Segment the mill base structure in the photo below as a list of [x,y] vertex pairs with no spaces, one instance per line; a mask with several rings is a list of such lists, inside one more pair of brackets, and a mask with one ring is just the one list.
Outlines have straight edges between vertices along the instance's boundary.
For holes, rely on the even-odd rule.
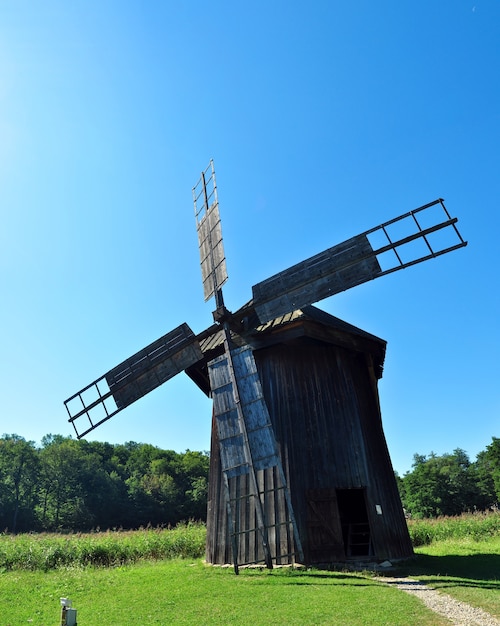
[[[413,552],[382,425],[377,385],[382,373],[386,342],[314,307],[310,306],[261,326],[246,341],[252,345],[290,496],[305,563],[315,565],[356,561],[379,561],[409,558]],[[232,564],[236,532],[239,564],[256,563],[263,560],[262,545],[254,522],[255,512],[249,493],[249,477],[242,476],[229,485],[231,495],[238,494],[232,521],[228,513],[227,494],[221,469],[217,429],[214,425],[212,433],[207,522],[206,561],[213,564]],[[256,472],[265,514],[268,542],[274,566],[297,563],[297,545],[287,517],[286,505],[275,469],[271,468]],[[202,379],[200,364],[186,372],[196,380]],[[208,355],[215,349],[213,336],[210,346],[206,345]]]

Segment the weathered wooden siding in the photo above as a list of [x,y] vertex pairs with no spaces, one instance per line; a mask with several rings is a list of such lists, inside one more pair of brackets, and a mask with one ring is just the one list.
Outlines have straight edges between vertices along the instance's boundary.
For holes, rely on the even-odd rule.
[[[369,467],[374,469],[370,471],[368,487],[366,492],[369,517],[375,554],[382,560],[388,559],[405,558],[412,555],[413,551],[401,502],[383,430],[378,394],[375,381],[374,395],[368,394],[361,396],[364,403],[360,414],[362,419],[362,430],[364,437]],[[366,386],[375,380],[371,374],[372,370],[369,357],[366,358],[368,367],[360,369],[358,383]],[[377,512],[377,504],[380,508],[381,514]],[[364,370],[365,381],[362,380]]]
[[[278,469],[274,466],[257,472],[258,489],[264,495],[264,513],[268,527],[268,536],[272,559],[275,564],[286,564],[290,562],[295,549],[292,526],[287,515],[286,502]],[[206,557],[207,562],[222,564],[232,563],[232,547],[224,494],[216,425],[213,419],[212,428],[211,460],[208,502]],[[257,525],[255,501],[251,493],[248,474],[234,476],[228,480],[230,497],[235,514],[235,530],[237,534],[238,563],[242,565],[251,563],[264,562],[265,556]]]
[[[289,487],[306,562],[319,563],[345,560],[349,556],[346,544],[346,521],[351,522],[357,514],[339,509],[337,495],[341,489],[344,500],[352,491],[354,509],[359,506],[360,498],[366,503],[366,520],[369,525],[371,544],[370,557],[382,559],[406,558],[413,553],[382,428],[377,391],[377,382],[370,354],[305,338],[288,344],[277,344],[254,352]],[[207,561],[217,563],[230,562],[231,556],[225,524],[225,512],[217,449],[213,440],[208,523]],[[282,504],[276,503],[279,516]]]

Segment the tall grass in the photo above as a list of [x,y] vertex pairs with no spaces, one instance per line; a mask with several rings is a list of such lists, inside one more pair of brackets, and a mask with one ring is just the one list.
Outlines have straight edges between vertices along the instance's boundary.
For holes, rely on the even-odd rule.
[[194,523],[185,523],[171,529],[144,529],[133,531],[113,531],[66,535],[56,534],[48,534],[0,535],[0,571],[17,569],[46,571],[60,567],[113,566],[135,563],[140,560],[154,560],[176,558],[200,558],[204,553],[206,530],[204,524]]
[[408,525],[410,536],[414,547],[428,545],[434,542],[453,539],[458,540],[470,539],[476,541],[481,541],[500,535],[500,511],[465,513],[456,517],[441,517],[429,519],[409,520]]
[[[82,534],[46,534],[0,535],[0,571],[13,570],[49,570],[66,567],[110,567],[134,563],[143,560],[156,560],[178,558],[201,558],[204,554],[206,534],[205,526],[199,523],[189,522],[170,529],[144,529],[133,531],[111,531]],[[408,525],[411,539],[414,547],[424,546],[440,541],[466,539],[480,541],[500,536],[500,511],[495,512],[466,514],[456,517],[444,517],[433,519],[409,520]]]

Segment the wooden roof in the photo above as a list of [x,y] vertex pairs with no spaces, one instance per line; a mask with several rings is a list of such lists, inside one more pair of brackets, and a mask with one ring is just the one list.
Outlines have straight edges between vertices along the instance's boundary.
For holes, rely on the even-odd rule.
[[[386,341],[375,336],[313,306],[307,306],[302,309],[284,315],[249,330],[231,334],[233,340],[237,345],[246,342],[255,350],[266,348],[279,343],[295,344],[299,347],[302,341],[318,341],[339,346],[355,352],[372,354],[376,374],[378,378],[382,377],[386,346]],[[207,366],[210,361],[223,353],[224,347],[223,330],[219,324],[214,324],[197,336],[204,358],[185,371],[206,395],[210,395],[210,389]],[[251,311],[251,305],[246,305],[235,314],[240,319],[245,320],[245,310]]]

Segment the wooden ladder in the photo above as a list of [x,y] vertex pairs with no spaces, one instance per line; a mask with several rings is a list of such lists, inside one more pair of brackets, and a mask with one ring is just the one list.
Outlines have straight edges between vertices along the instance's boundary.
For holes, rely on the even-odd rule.
[[357,523],[349,523],[347,537],[347,556],[350,558],[370,556],[371,550],[370,528],[368,522],[359,522]]

